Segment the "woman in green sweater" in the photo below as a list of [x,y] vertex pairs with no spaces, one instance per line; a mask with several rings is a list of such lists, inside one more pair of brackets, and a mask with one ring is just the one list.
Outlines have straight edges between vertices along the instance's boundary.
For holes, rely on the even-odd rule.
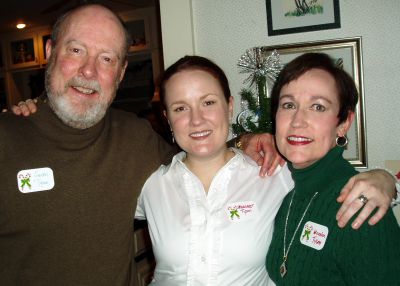
[[[298,57],[285,66],[274,86],[272,93],[273,113],[276,117],[276,140],[278,149],[288,161],[295,184],[293,191],[285,198],[276,218],[274,234],[266,262],[268,273],[277,285],[400,285],[398,274],[400,270],[400,249],[397,245],[400,238],[400,230],[392,212],[388,213],[381,222],[373,227],[363,226],[356,232],[349,227],[339,228],[334,218],[340,204],[333,203],[347,180],[358,172],[341,156],[347,142],[346,133],[349,129],[354,118],[354,112],[358,99],[357,89],[351,77],[341,69],[335,66],[330,57],[324,54],[310,53]],[[359,196],[364,204],[367,200],[366,196]]]

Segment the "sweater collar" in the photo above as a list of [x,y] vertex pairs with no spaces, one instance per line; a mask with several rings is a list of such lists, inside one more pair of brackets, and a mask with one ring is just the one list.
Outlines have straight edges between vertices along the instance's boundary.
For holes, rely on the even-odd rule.
[[[39,97],[37,104],[38,110],[35,114],[31,115],[31,119],[38,129],[40,133],[54,143],[62,148],[69,149],[81,149],[90,146],[99,137],[102,132],[109,124],[107,124],[107,120],[104,118],[94,126],[86,129],[78,129],[66,125],[61,121],[50,107],[46,94]],[[105,117],[108,117],[108,111],[107,113]]]
[[326,182],[329,175],[333,171],[335,163],[334,162],[341,158],[344,150],[345,149],[341,147],[335,146],[322,158],[308,167],[300,169],[295,169],[289,161],[288,166],[292,173],[292,177],[295,182],[295,186],[299,193],[304,195],[308,195],[316,192],[317,191],[321,192],[325,188],[322,188]]

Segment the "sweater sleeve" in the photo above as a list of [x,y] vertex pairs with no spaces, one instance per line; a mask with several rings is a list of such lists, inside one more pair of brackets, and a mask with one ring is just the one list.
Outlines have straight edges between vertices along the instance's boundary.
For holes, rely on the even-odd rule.
[[167,165],[169,164],[173,156],[177,153],[178,149],[174,146],[173,146],[168,143],[158,134],[154,131],[148,121],[142,119],[138,119],[136,123],[141,125],[136,130],[140,130],[143,142],[147,147],[147,152],[150,152],[150,150],[157,150],[157,154],[156,158],[160,158],[156,165],[157,167],[162,164]]
[[342,277],[347,280],[347,285],[399,285],[398,274],[400,271],[400,264],[398,260],[400,256],[400,249],[397,244],[400,238],[400,229],[392,212],[388,212],[381,222],[374,226],[364,224],[359,230],[354,230],[349,226],[339,232],[341,232],[337,237],[338,241],[336,242],[337,248],[336,255],[339,263],[339,267],[343,273]]

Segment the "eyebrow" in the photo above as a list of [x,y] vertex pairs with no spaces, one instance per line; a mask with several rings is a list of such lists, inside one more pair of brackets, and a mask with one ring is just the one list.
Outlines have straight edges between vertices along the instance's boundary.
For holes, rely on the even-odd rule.
[[[329,103],[330,104],[334,103],[329,99],[323,96],[319,95],[313,95],[315,96],[311,96],[311,100],[323,100]],[[294,96],[290,94],[284,94],[280,96],[279,95],[279,100],[286,98],[290,98],[288,99],[294,100]]]
[[181,101],[177,101],[173,102],[167,106],[170,107],[176,105],[184,104],[186,102],[179,100]]
[[204,95],[200,97],[200,99],[204,99],[208,97],[209,96],[217,96],[218,98],[218,95],[214,93],[206,93],[208,94],[204,94]]
[[[200,98],[200,100],[202,100],[208,97],[209,96],[218,96],[217,94],[213,93],[209,93],[202,95]],[[175,104],[180,104],[185,103],[185,101],[179,100],[180,101],[175,101],[170,104],[169,106],[171,106]]]
[[[88,46],[86,44],[79,40],[73,39],[66,41],[65,45],[73,44],[77,44],[82,46],[86,48],[87,50]],[[117,52],[111,49],[106,50],[102,49],[101,52],[102,53],[111,53],[117,57],[119,61],[120,58],[121,60],[121,55]]]

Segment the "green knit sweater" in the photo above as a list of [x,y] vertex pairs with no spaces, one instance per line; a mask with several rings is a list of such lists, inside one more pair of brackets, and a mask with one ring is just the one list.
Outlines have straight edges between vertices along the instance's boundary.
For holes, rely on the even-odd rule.
[[[45,102],[39,101],[38,112],[28,118],[5,114],[0,115],[0,265],[0,285],[18,285],[63,286],[82,285],[105,286],[128,285],[132,269],[133,243],[133,223],[137,197],[145,180],[161,163],[171,156],[170,147],[155,134],[148,123],[129,113],[114,110],[110,110],[101,122],[87,130],[77,130],[62,124]],[[49,167],[53,172],[55,186],[50,190],[24,193],[19,190],[22,184],[17,179],[17,175],[20,171],[40,168]],[[29,185],[25,183],[24,189],[29,191]]]
[[[400,285],[400,249],[398,245],[400,238],[400,231],[392,211],[388,211],[385,217],[376,225],[372,227],[365,223],[359,230],[353,230],[349,224],[343,229],[338,228],[335,216],[340,206],[336,201],[338,194],[348,179],[356,173],[353,167],[342,157],[343,149],[336,146],[323,158],[309,167],[302,169],[295,169],[290,165],[295,183],[295,191],[287,225],[286,250],[301,217],[315,192],[319,192],[312,202],[294,238],[286,263],[287,272],[283,279],[280,274],[280,267],[283,261],[283,246],[285,222],[289,205],[293,192],[289,193],[285,199],[276,217],[274,233],[267,257],[266,264],[268,273],[277,285]],[[321,228],[317,224],[327,227],[328,231],[327,235],[321,233]],[[322,245],[325,241],[323,248],[318,250],[310,246]]]

